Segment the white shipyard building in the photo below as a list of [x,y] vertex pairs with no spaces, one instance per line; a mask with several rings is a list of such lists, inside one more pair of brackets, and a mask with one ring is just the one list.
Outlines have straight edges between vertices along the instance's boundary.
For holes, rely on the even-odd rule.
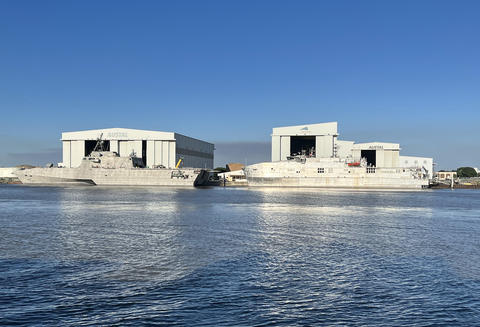
[[413,161],[417,163],[417,167],[404,167],[411,164],[412,157],[405,159],[400,156],[400,146],[396,143],[373,142],[369,143],[357,143],[338,139],[337,121],[328,123],[291,126],[274,128],[272,135],[272,162],[267,162],[255,164],[245,167],[245,175],[249,186],[285,187],[308,188],[312,187],[321,188],[381,189],[421,189],[429,187],[429,181],[433,176],[433,165],[429,165],[425,157]]
[[63,160],[62,166],[69,168],[74,168],[80,166],[83,158],[89,155],[93,150],[99,138],[103,139],[105,150],[118,153],[122,157],[127,157],[131,155],[141,158],[145,167],[152,168],[159,167],[174,168],[179,160],[182,159],[181,166],[185,167],[208,168],[213,168],[214,152],[214,144],[172,132],[153,131],[122,128],[110,128],[106,129],[100,129],[70,132],[66,132],[62,133]]
[[315,158],[338,158],[353,162],[358,162],[365,158],[368,167],[385,168],[423,168],[427,172],[429,179],[433,178],[433,158],[405,156],[400,155],[400,145],[396,143],[375,142],[367,143],[356,143],[352,141],[338,140],[338,122],[323,123],[281,127],[273,128],[272,139],[272,162],[284,161],[296,155],[304,153],[308,156]]

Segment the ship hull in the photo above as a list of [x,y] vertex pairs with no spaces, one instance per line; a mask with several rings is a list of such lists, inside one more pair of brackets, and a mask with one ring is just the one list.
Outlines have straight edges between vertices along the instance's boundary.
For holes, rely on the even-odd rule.
[[248,177],[248,187],[282,187],[305,188],[336,188],[359,189],[420,189],[428,187],[428,182],[416,181],[406,181],[395,178],[358,178],[336,177],[319,178],[297,177]]
[[149,169],[145,168],[131,169],[115,169],[99,168],[91,169],[69,168],[33,168],[16,171],[16,175],[23,184],[52,185],[60,184],[67,185],[109,185],[154,186],[202,186],[208,179],[208,172],[202,169]]
[[349,166],[347,163],[336,158],[329,159],[306,159],[298,161],[285,161],[260,163],[245,167],[245,174],[249,187],[264,187],[330,188],[371,189],[420,189],[429,187],[429,181],[421,172],[412,169],[398,168],[383,168],[359,166],[355,167]]

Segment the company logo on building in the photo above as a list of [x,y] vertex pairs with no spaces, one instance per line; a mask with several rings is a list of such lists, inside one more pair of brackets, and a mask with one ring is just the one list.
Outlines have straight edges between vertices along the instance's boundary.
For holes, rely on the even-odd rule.
[[107,134],[107,138],[128,138],[128,134],[125,132],[110,132]]

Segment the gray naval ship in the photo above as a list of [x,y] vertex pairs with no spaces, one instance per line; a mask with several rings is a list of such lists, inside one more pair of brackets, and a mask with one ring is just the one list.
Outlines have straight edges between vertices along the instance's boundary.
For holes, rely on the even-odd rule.
[[314,158],[303,155],[289,157],[287,161],[267,162],[255,164],[245,167],[245,175],[249,186],[298,187],[373,189],[420,189],[429,187],[428,172],[420,168],[380,168],[369,166],[364,158],[357,162],[349,162],[345,159],[335,158]]
[[103,142],[98,140],[94,150],[89,156],[84,157],[79,167],[73,168],[65,168],[53,167],[41,168],[37,167],[33,168],[26,168],[16,171],[15,174],[23,184],[72,184],[95,185],[119,185],[142,186],[201,186],[208,185],[210,176],[208,170],[204,169],[188,168],[178,168],[180,160],[175,169],[171,169],[162,167],[150,168],[145,168],[141,159],[132,154],[127,157],[121,157],[115,152],[103,151]]

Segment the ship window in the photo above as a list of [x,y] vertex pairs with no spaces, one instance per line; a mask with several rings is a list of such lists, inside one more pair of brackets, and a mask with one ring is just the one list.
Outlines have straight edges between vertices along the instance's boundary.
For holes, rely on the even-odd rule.
[[319,173],[324,173],[324,171],[325,173],[324,168],[318,168],[317,171]]
[[300,173],[300,171],[296,171],[296,173]]
[[373,167],[367,167],[366,169],[366,173],[375,173],[375,170],[377,170]]

